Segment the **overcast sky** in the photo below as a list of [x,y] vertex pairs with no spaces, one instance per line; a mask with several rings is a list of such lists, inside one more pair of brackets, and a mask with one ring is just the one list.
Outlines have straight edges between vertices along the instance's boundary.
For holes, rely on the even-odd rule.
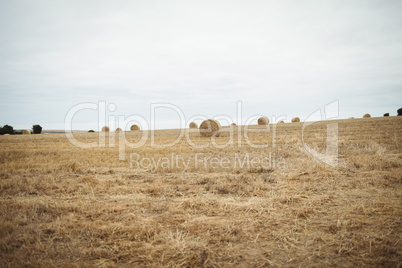
[[[40,124],[45,129],[63,129],[65,116],[73,106],[85,102],[115,104],[117,109],[109,115],[139,115],[149,121],[151,103],[170,103],[180,108],[187,119],[198,114],[208,117],[227,115],[236,120],[237,102],[241,100],[243,121],[253,115],[286,116],[285,122],[298,115],[303,121],[316,110],[334,101],[339,101],[339,118],[362,117],[365,112],[380,117],[386,112],[396,116],[396,110],[402,106],[402,0],[385,0],[269,1],[167,1],[135,1],[42,1],[9,0],[0,2],[0,125],[9,124],[17,129],[30,128],[34,124]],[[98,112],[88,110],[76,114],[73,123],[74,129],[97,129]],[[179,126],[177,114],[172,110],[160,108],[156,111],[157,128],[174,128]]]

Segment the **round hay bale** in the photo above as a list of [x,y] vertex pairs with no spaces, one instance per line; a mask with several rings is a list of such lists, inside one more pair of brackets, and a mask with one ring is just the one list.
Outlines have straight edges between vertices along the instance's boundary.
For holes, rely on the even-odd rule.
[[231,126],[236,126],[236,123],[231,123]]
[[121,132],[123,130],[121,128],[117,128],[116,131],[117,132]]
[[198,127],[197,123],[193,122],[192,121],[189,125],[190,128],[198,128]]
[[370,118],[372,116],[369,114],[364,114],[363,118]]
[[259,118],[258,121],[258,125],[267,125],[269,124],[269,120],[268,117],[264,116],[263,116]]
[[7,133],[5,134],[3,135],[5,136],[9,136],[11,134]]
[[291,121],[292,121],[292,123],[296,122],[300,122],[300,118],[296,117],[293,117]]
[[282,120],[281,121],[277,122],[281,124],[285,122]]
[[220,123],[217,121],[213,119],[207,119],[202,122],[199,128],[200,128],[200,132],[201,136],[206,137],[216,136],[217,137],[220,135],[219,130],[221,127]]
[[349,119],[354,119],[354,117],[349,117]]
[[24,135],[28,135],[32,133],[28,130],[23,130],[22,133]]
[[105,126],[102,128],[102,132],[109,132],[110,130],[111,129],[107,126]]
[[135,124],[131,126],[130,129],[132,131],[140,130],[140,127],[137,125]]

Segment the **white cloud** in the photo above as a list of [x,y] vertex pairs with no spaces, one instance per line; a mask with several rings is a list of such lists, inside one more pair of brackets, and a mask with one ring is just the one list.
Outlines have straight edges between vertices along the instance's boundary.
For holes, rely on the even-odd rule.
[[[146,112],[151,102],[169,102],[181,106],[188,116],[201,113],[211,116],[226,113],[241,99],[248,114],[289,115],[308,114],[336,99],[340,101],[341,117],[369,110],[378,116],[385,112],[395,112],[399,105],[396,100],[402,98],[402,38],[400,32],[402,5],[399,1],[285,1],[201,1],[121,1],[112,3],[107,1],[16,1],[0,3],[0,33],[4,42],[0,45],[0,93],[2,102],[0,124],[30,124],[40,122],[63,125],[64,117],[70,107],[80,102],[96,102],[103,100],[116,103],[120,111],[129,114]],[[26,112],[9,114],[10,109]],[[170,124],[167,118],[163,127]],[[88,123],[94,119],[88,116]]]

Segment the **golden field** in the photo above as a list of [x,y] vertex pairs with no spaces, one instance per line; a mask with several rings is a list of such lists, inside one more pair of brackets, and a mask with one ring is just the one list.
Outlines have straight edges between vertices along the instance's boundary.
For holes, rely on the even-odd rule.
[[[139,148],[122,147],[122,137],[112,132],[100,137],[98,133],[73,133],[79,142],[102,144],[92,148],[81,148],[72,144],[64,134],[0,136],[0,267],[7,267],[278,267],[400,267],[402,263],[402,117],[376,118],[324,121],[311,124],[302,131],[303,123],[292,123],[263,126],[236,126],[223,128],[220,137],[213,139],[200,136],[198,129],[185,129],[185,135],[173,146],[158,148],[176,140],[181,130],[155,130],[153,145],[150,138]],[[304,144],[323,154],[326,148],[327,125],[335,123],[338,128],[338,164],[334,167],[324,164],[305,151]],[[127,141],[134,143],[150,131],[123,132]]]

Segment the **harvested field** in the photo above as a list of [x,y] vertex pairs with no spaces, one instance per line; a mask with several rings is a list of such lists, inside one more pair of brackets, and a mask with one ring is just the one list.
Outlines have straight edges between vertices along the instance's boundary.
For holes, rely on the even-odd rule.
[[[277,125],[222,127],[219,137],[203,137],[193,129],[185,129],[185,136],[176,142],[181,130],[155,130],[155,145],[148,139],[140,148],[126,148],[119,152],[119,139],[123,136],[131,143],[139,142],[143,135],[152,135],[147,131],[122,132],[118,135],[103,132],[104,138],[90,133],[73,133],[78,142],[98,142],[103,146],[85,149],[77,147],[68,141],[65,134],[0,136],[0,261],[2,267],[73,267],[77,266],[122,267],[142,266],[197,267],[272,267],[400,267],[402,260],[402,116],[316,122],[306,127],[302,138],[302,123]],[[324,164],[305,151],[305,144],[322,154],[325,150],[328,124],[338,123],[339,163],[335,168]],[[176,143],[166,148],[161,147],[168,143]]]

